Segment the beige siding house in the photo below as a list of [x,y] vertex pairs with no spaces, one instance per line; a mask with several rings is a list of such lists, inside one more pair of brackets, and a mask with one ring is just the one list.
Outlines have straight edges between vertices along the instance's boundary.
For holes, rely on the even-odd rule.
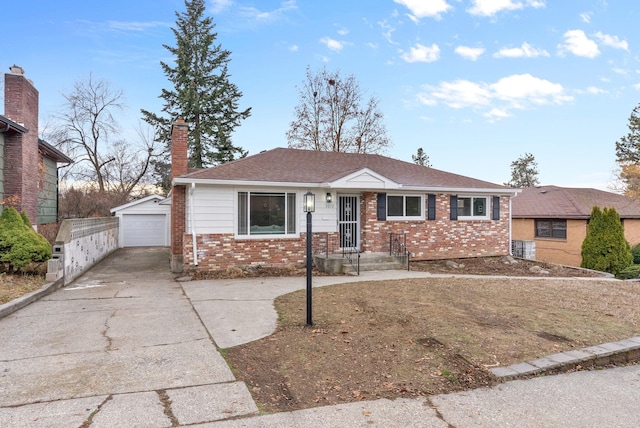
[[640,242],[640,202],[633,200],[622,195],[590,188],[567,188],[555,186],[542,186],[531,188],[524,188],[512,201],[512,236],[514,240],[535,241],[536,260],[572,266],[581,266],[581,246],[587,232],[588,223],[593,206],[614,208],[620,216],[627,240],[632,246]]

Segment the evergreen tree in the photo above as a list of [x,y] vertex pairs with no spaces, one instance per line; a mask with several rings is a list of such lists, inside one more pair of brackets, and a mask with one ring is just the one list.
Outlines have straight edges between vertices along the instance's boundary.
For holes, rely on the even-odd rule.
[[633,263],[633,257],[630,246],[624,236],[624,230],[618,214],[614,208],[605,208],[602,211],[598,206],[593,207],[587,233],[582,245],[582,258],[581,267],[610,273],[617,275],[624,269]]
[[539,185],[538,174],[538,166],[534,156],[530,153],[526,153],[511,164],[511,180],[504,185],[515,188],[532,187]]
[[[173,86],[173,89],[163,89],[160,96],[164,101],[161,116],[143,109],[142,114],[145,121],[155,127],[157,140],[165,143],[169,152],[171,123],[178,118],[184,119],[189,127],[189,159],[191,167],[202,168],[230,161],[247,155],[243,148],[232,145],[231,134],[240,122],[250,116],[250,108],[239,112],[238,103],[242,95],[237,86],[229,81],[228,65],[231,52],[223,49],[220,44],[216,44],[217,33],[213,32],[215,25],[211,17],[205,17],[205,0],[185,0],[186,11],[182,13],[176,12],[176,27],[172,29],[176,39],[176,46],[163,45],[175,58],[175,64],[160,63],[163,71]],[[168,170],[166,162],[157,162],[155,166],[156,178],[161,182],[166,182],[165,176]]]
[[419,165],[427,167],[431,167],[429,156],[423,151],[422,147],[418,148],[416,154],[411,156],[413,157],[412,158],[413,162]]

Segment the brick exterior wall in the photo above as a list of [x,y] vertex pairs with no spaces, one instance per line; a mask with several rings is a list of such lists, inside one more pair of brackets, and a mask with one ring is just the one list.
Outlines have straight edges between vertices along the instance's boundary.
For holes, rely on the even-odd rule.
[[[461,220],[453,221],[449,219],[450,205],[448,194],[438,194],[436,198],[436,220],[412,221],[377,221],[377,194],[372,192],[361,193],[361,250],[365,252],[389,252],[389,233],[407,233],[407,246],[415,255],[412,260],[425,260],[505,255],[509,254],[509,196],[501,197],[500,220],[483,220],[473,221]],[[185,235],[183,259],[185,269],[207,271],[224,269],[235,266],[263,265],[267,267],[304,266],[306,262],[306,233],[301,233],[300,238],[284,239],[235,239],[234,234],[213,234],[197,235],[198,266],[194,266],[192,239],[191,235]],[[328,246],[331,253],[332,242],[337,242],[337,234],[314,234],[314,252],[321,251]]]
[[31,82],[24,77],[22,69],[18,67],[12,67],[12,73],[5,75],[5,116],[28,129],[26,134],[15,133],[11,135],[5,134],[4,163],[4,198],[12,201],[11,205],[20,211],[25,210],[32,224],[36,224],[37,212],[39,173],[38,126],[38,92]]
[[269,267],[304,266],[306,262],[306,233],[301,233],[300,238],[288,239],[250,239],[236,240],[233,234],[215,234],[197,235],[198,266],[194,266],[192,239],[190,234],[185,236],[184,260],[185,270],[194,270],[209,271],[225,269],[236,266],[253,266],[258,265]]
[[501,197],[500,208],[500,220],[450,220],[450,194],[436,194],[436,220],[412,221],[377,221],[377,194],[368,192],[361,195],[361,250],[365,252],[389,251],[389,233],[407,234],[407,248],[413,253],[412,260],[428,260],[508,255],[510,246],[509,235],[509,196]]
[[[182,272],[184,268],[183,258],[184,246],[184,241],[186,229],[186,190],[185,186],[172,186],[171,233],[171,266],[172,272]],[[182,119],[178,119],[172,128],[171,154],[172,164],[171,178],[173,179],[188,172],[188,159],[187,155],[188,133],[188,126]]]

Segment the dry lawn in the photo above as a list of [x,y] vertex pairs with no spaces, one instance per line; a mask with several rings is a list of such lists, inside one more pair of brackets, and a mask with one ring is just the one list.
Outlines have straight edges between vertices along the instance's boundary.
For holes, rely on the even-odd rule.
[[37,290],[46,284],[45,277],[38,275],[24,275],[0,273],[0,304],[3,304],[29,293]]
[[491,367],[508,365],[559,352],[637,336],[640,332],[640,283],[594,279],[536,279],[514,278],[437,278],[346,284],[314,289],[314,327],[305,327],[305,291],[282,296],[275,301],[281,319],[277,332],[270,337],[224,351],[237,377],[246,382],[262,409],[266,411],[280,411],[383,397],[415,397],[483,386],[495,382],[489,371]]

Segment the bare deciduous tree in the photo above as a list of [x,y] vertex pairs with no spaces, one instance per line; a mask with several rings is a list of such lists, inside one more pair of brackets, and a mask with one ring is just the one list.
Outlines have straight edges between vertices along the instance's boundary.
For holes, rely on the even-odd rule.
[[[87,189],[84,196],[90,196],[116,203],[126,203],[134,193],[145,193],[139,186],[149,181],[149,165],[155,157],[154,139],[147,134],[152,131],[140,128],[134,142],[121,138],[119,125],[113,114],[124,109],[123,92],[112,88],[108,82],[94,79],[91,74],[87,79],[76,81],[72,90],[64,95],[65,103],[61,114],[56,117],[57,126],[49,131],[48,140],[75,161],[63,173],[68,181],[75,183],[75,187]],[[95,204],[100,215],[109,215],[109,209],[97,200]]]
[[319,73],[314,73],[307,67],[306,79],[298,90],[301,102],[295,107],[294,118],[286,134],[289,147],[325,151],[365,153],[383,153],[391,145],[383,121],[384,117],[379,108],[379,101],[373,97],[363,103],[363,93],[355,77],[351,75],[343,79],[338,71],[328,72],[324,67]]

